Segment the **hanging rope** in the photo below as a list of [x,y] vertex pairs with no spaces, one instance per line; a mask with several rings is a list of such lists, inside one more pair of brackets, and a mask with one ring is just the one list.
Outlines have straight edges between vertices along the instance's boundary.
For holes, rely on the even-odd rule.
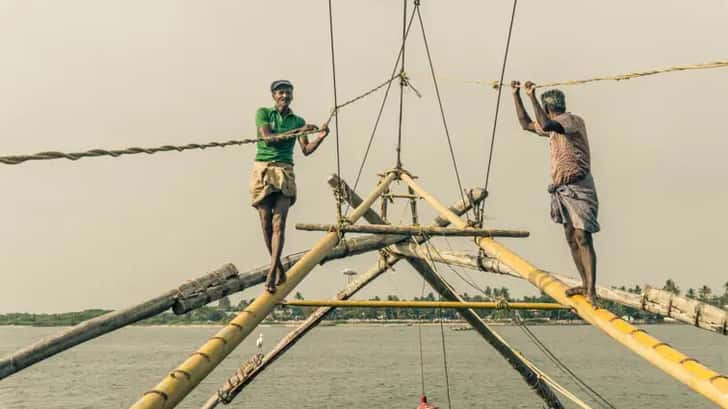
[[[484,189],[487,193],[492,162],[499,112],[502,93],[502,87],[498,87],[493,125],[489,152],[485,178],[484,185]],[[512,10],[505,49],[504,54],[499,83],[503,83],[508,57],[510,44],[517,5],[517,0],[514,0]],[[484,209],[485,204],[483,200],[480,205],[480,211],[477,212],[478,222],[479,227],[483,225]]]
[[[419,7],[416,7],[417,14],[422,34],[427,57],[434,86],[436,93],[442,121],[449,148],[452,163],[454,170],[462,202],[466,202],[460,176],[458,169],[450,134],[440,93],[438,84],[430,51],[422,18]],[[466,216],[469,222],[469,216]]]
[[[728,61],[717,61],[700,64],[681,65],[638,72],[634,72],[623,74],[596,77],[587,79],[575,80],[538,84],[534,87],[539,88],[562,86],[578,85],[602,81],[620,81],[666,73],[681,71],[699,70],[719,68],[723,68],[728,67]],[[505,84],[502,79],[499,81],[466,81],[477,84],[487,84],[496,89],[510,86],[510,84]]]
[[[202,150],[209,148],[221,148],[256,143],[264,139],[258,138],[231,140],[223,142],[193,143],[182,145],[166,145],[151,148],[131,147],[117,150],[101,149],[92,149],[87,151],[68,153],[53,151],[40,152],[35,154],[0,156],[0,163],[11,165],[21,164],[27,161],[61,159],[76,160],[87,157],[100,157],[105,156],[116,157],[135,154],[150,154],[174,151],[178,152],[197,149]],[[374,93],[384,87],[391,84],[396,79],[401,78],[401,74],[396,74],[373,88],[333,108],[325,124],[327,125],[340,109],[356,102]],[[275,141],[281,141],[296,138],[320,132],[320,130],[316,129],[308,131],[293,130],[275,135]]]
[[442,308],[438,308],[438,316],[440,324],[441,341],[443,358],[444,375],[445,379],[447,401],[448,405],[448,409],[452,409],[451,397],[450,388],[447,359],[447,355],[446,348],[444,330],[442,312]]
[[[337,181],[337,187],[335,190],[336,214],[336,220],[339,225],[343,222],[342,213],[342,189],[341,170],[340,151],[339,128],[339,122],[337,93],[336,72],[333,22],[332,1],[330,0],[328,2],[330,37],[331,63],[332,67],[333,89],[334,110],[333,110],[331,115],[334,116],[336,149]],[[339,239],[344,238],[339,229]]]
[[[398,123],[398,135],[396,149],[396,168],[399,169],[402,167],[401,160],[401,142],[402,138],[403,116],[404,94],[404,90],[405,84],[404,80],[400,80],[399,116]],[[407,31],[406,25],[407,7],[407,0],[403,0],[403,16],[402,39],[403,46],[401,50],[401,61],[400,74],[404,74],[405,66],[406,37]],[[417,10],[418,8],[416,4],[415,9]]]
[[[449,374],[447,362],[447,356],[445,342],[442,314],[442,309],[438,307],[438,316],[440,325],[441,341],[443,356],[443,365],[445,380],[447,403],[448,401],[448,409],[452,409],[452,407],[450,391]],[[430,251],[431,244],[429,242],[431,238],[423,233],[422,234],[427,240],[424,245],[427,252],[428,262],[434,271],[438,273],[437,266],[433,260],[432,254]],[[414,242],[416,246],[421,247],[416,239]]]
[[[408,22],[407,27],[403,41],[400,47],[399,52],[393,67],[391,75],[391,80],[385,85],[387,86],[377,116],[364,154],[357,173],[353,187],[354,192],[357,189],[363,169],[366,163],[379,124],[391,89],[392,80],[400,77],[401,73],[395,75],[396,71],[405,48],[406,40],[409,34],[411,26],[413,22],[417,5],[415,5],[415,10],[412,12]],[[347,212],[349,208],[347,205]]]
[[[422,318],[418,322],[418,336],[419,356],[420,364],[421,396],[425,396],[425,390],[424,367],[423,349],[422,334]],[[426,284],[424,277],[422,283],[420,299],[424,298],[425,282]]]
[[616,409],[615,405],[614,405],[589,385],[575,373],[550,350],[536,335],[527,325],[520,315],[518,311],[513,310],[509,310],[520,329],[525,333],[528,338],[532,340],[537,347],[556,367],[560,369],[572,379],[582,391],[589,395],[601,405],[603,408]]

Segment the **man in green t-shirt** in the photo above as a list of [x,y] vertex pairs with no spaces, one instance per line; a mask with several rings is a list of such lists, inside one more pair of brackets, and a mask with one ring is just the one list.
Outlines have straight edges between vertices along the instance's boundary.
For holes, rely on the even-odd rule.
[[327,125],[321,126],[321,131],[311,142],[306,135],[291,138],[281,134],[290,134],[290,131],[310,132],[319,129],[314,125],[306,124],[304,119],[294,114],[290,108],[290,104],[293,99],[293,85],[288,80],[277,80],[272,83],[270,88],[275,105],[270,108],[259,108],[256,114],[255,121],[259,140],[253,169],[250,180],[250,190],[252,198],[252,206],[258,210],[265,243],[271,255],[271,263],[266,282],[266,289],[271,293],[275,292],[275,287],[286,280],[286,275],[282,268],[280,258],[284,243],[286,219],[289,208],[296,202],[296,187],[293,169],[293,150],[297,139],[304,155],[307,156],[314,152],[329,133]]

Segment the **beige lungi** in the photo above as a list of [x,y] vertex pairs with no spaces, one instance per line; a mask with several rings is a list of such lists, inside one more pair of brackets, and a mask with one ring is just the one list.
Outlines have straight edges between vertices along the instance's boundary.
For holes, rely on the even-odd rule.
[[269,195],[273,193],[279,192],[283,195],[291,198],[291,206],[296,202],[296,188],[295,177],[292,164],[277,162],[267,162],[255,161],[252,170],[249,183],[249,188],[251,196],[252,206],[257,207]]

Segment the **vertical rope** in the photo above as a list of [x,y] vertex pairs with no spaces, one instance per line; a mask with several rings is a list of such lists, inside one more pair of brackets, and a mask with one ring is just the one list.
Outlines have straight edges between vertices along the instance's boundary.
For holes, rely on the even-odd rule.
[[459,172],[449,131],[442,101],[431,55],[426,35],[424,26],[419,7],[417,7],[417,14],[423,38],[424,44],[435,89],[441,116],[449,148],[451,158],[461,198],[464,203],[466,202]]
[[398,169],[402,167],[401,160],[401,145],[403,121],[403,105],[405,81],[403,77],[405,68],[405,54],[407,30],[407,0],[403,0],[403,22],[402,39],[403,43],[401,51],[400,83],[399,117],[398,124],[398,137],[396,149],[396,168]]
[[443,358],[444,372],[446,388],[446,393],[448,405],[448,409],[452,409],[449,378],[448,371],[447,357],[445,341],[444,330],[442,315],[442,308],[438,308],[438,312],[440,324],[441,340]]
[[[425,390],[424,367],[423,349],[422,334],[422,319],[420,319],[418,323],[418,336],[420,368],[421,391],[421,395],[425,397]],[[424,298],[425,283],[425,279],[423,278],[421,293],[420,299]]]
[[[487,191],[488,187],[495,141],[502,91],[502,85],[498,89],[495,112],[492,130],[491,140],[488,159],[484,185],[484,190]],[[508,32],[500,78],[500,84],[502,84],[506,68],[510,44],[518,0],[514,0]],[[479,222],[482,226],[484,200],[481,204],[481,210],[479,213]]]
[[[358,170],[353,189],[355,192],[358,186],[363,169],[365,165],[375,137],[383,112],[385,106],[393,83],[389,82],[386,88],[372,131],[364,154]],[[404,50],[406,39],[409,33],[412,24],[414,20],[415,13],[413,11],[409,19],[404,39],[401,45],[394,65],[391,73],[391,77],[395,74]],[[347,204],[347,212],[349,208]]]
[[341,212],[342,202],[341,193],[342,191],[340,153],[338,113],[337,87],[336,78],[335,58],[334,35],[332,5],[332,0],[328,1],[330,37],[331,61],[332,67],[333,87],[334,109],[334,125],[335,129],[337,173],[338,185],[336,191],[337,223],[341,223],[342,216]]

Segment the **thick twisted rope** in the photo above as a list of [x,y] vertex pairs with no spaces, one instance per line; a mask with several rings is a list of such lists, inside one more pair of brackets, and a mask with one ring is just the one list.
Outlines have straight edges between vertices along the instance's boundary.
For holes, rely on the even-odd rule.
[[[28,161],[39,160],[66,159],[74,161],[86,157],[98,157],[105,156],[116,157],[135,154],[154,154],[159,152],[182,151],[197,149],[202,150],[209,148],[221,148],[255,143],[264,139],[256,138],[252,139],[232,140],[221,142],[212,142],[200,144],[196,143],[181,145],[165,145],[151,148],[131,147],[117,150],[105,149],[92,149],[87,151],[67,153],[56,151],[48,151],[25,155],[18,155],[0,156],[0,164],[17,165]],[[373,88],[358,96],[344,102],[332,110],[325,124],[329,123],[339,109],[354,103],[376,92],[402,76],[401,74],[397,74]],[[296,138],[319,132],[319,128],[305,132],[299,129],[275,135],[274,140],[279,141]]]
[[[685,65],[674,66],[646,71],[621,74],[609,76],[603,76],[579,80],[574,80],[537,84],[536,88],[554,87],[559,86],[577,85],[601,81],[620,81],[643,77],[672,72],[683,71],[722,68],[728,67],[728,61],[718,61],[701,64]],[[496,89],[505,86],[511,86],[508,83],[496,81],[466,81],[466,82],[478,84],[487,84]]]

